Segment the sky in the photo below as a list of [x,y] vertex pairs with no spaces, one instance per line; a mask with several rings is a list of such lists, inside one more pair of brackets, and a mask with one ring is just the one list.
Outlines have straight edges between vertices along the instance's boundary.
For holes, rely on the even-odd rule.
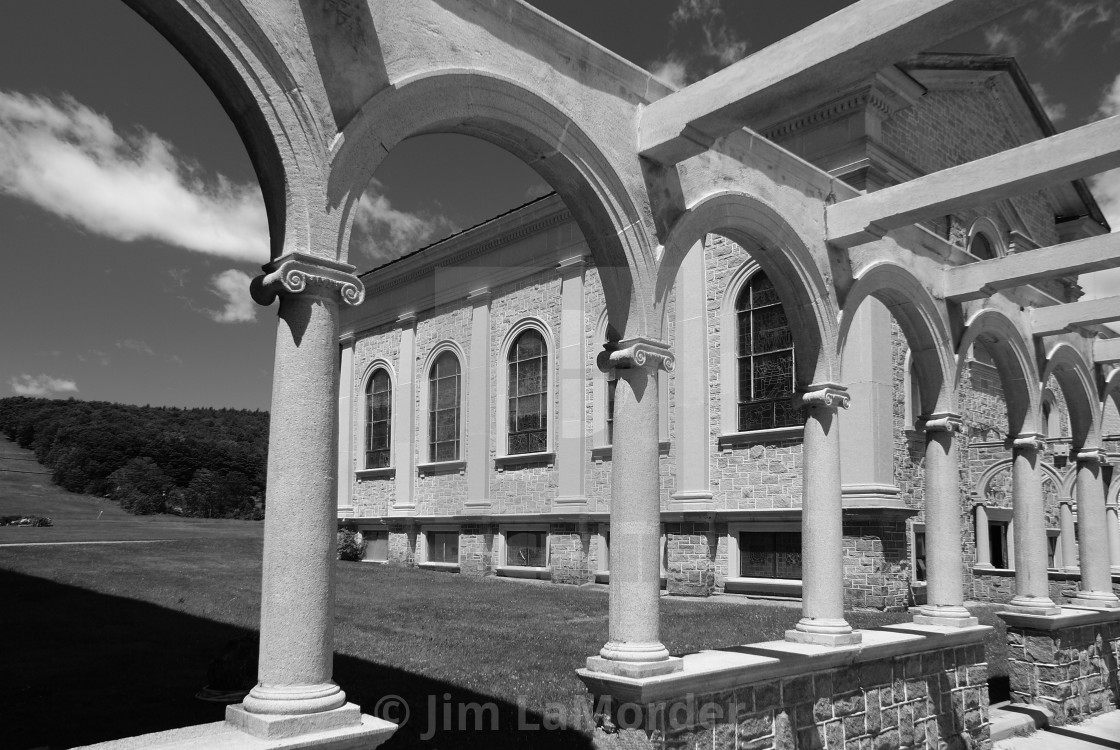
[[[0,32],[0,252],[5,263],[0,308],[0,395],[31,395],[159,405],[269,409],[277,308],[259,308],[248,297],[248,282],[267,259],[267,225],[255,175],[233,125],[200,78],[167,42],[118,0],[17,0],[6,5]],[[430,136],[405,141],[386,158],[360,204],[350,260],[365,271],[390,258],[394,248],[420,247],[546,193],[549,189],[531,169],[494,146],[463,136]],[[693,82],[851,3],[842,1],[704,0],[530,0],[532,4],[579,32],[678,86]],[[1120,112],[1120,7],[1112,0],[1035,0],[1027,9],[940,46],[939,50],[1015,54],[1060,131]],[[1120,169],[1090,181],[1113,226],[1120,229]],[[1120,273],[1081,282],[1096,297],[1120,288]]]

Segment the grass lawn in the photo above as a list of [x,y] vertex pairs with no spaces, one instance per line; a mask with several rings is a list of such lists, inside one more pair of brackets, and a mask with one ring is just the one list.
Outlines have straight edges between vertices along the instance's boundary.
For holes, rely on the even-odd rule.
[[[254,631],[258,625],[262,524],[236,521],[198,523],[174,518],[185,525],[174,540],[149,544],[34,546],[0,546],[0,583],[6,599],[0,611],[0,635],[5,646],[5,676],[0,687],[0,705],[4,705],[4,748],[59,748],[220,719],[224,708],[193,698],[206,682],[206,668],[228,641]],[[590,747],[589,734],[579,731],[517,732],[518,722],[541,725],[543,716],[576,712],[587,703],[587,693],[573,671],[606,642],[608,597],[602,587],[573,587],[490,578],[478,579],[384,565],[338,562],[335,678],[363,710],[401,716],[400,698],[412,716],[385,748],[426,747]],[[779,638],[799,617],[798,607],[668,599],[662,601],[662,639],[674,654]],[[444,731],[427,740],[431,709],[438,715],[450,704],[455,728],[461,705],[493,703],[498,732]],[[852,613],[856,627],[870,627],[908,619],[906,614]],[[62,513],[52,528],[15,530],[78,533]],[[73,502],[98,502],[71,496]]]

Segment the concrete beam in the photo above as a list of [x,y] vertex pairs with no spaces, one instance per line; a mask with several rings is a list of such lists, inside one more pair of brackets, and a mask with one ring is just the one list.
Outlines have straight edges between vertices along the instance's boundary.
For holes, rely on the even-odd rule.
[[1045,336],[1066,332],[1076,327],[1120,321],[1120,295],[1104,298],[1031,309],[1031,324],[1033,336]]
[[845,248],[872,241],[895,229],[926,219],[945,215],[964,208],[984,205],[998,199],[1039,190],[1053,184],[1120,167],[1120,116],[1114,116],[1085,126],[871,193],[837,203],[826,208],[827,240],[834,245]]
[[1114,338],[1112,339],[1097,339],[1093,341],[1094,351],[1094,361],[1098,364],[1115,364],[1120,363],[1120,338]]
[[662,164],[674,164],[707,150],[715,139],[746,126],[757,130],[798,113],[813,103],[822,102],[880,70],[914,54],[1013,11],[1030,0],[862,0],[702,80],[646,106],[640,118],[639,153]]
[[985,298],[1001,290],[1028,284],[1056,276],[1084,273],[1111,268],[1120,267],[1120,233],[1111,233],[1003,257],[945,269],[944,274],[943,297],[948,300],[959,302]]

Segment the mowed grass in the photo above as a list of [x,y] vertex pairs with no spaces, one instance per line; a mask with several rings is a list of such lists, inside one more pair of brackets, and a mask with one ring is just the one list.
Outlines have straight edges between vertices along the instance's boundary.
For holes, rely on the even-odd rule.
[[[259,623],[262,523],[177,519],[150,526],[126,516],[118,525],[139,536],[143,530],[178,529],[178,538],[158,543],[43,546],[0,546],[0,585],[5,600],[0,612],[0,637],[5,645],[5,678],[0,683],[0,704],[5,706],[4,748],[59,748],[221,719],[223,707],[193,698],[206,683],[206,668],[230,640],[256,631]],[[608,597],[604,587],[574,587],[491,578],[479,579],[385,565],[338,562],[336,570],[336,680],[366,712],[386,711],[399,720],[403,703],[411,716],[385,748],[428,747],[590,747],[591,728],[585,721],[566,731],[518,732],[518,727],[541,725],[543,716],[566,712],[573,719],[587,703],[587,693],[574,671],[607,640]],[[797,606],[666,598],[661,606],[662,640],[676,654],[781,638],[800,616]],[[99,521],[67,518],[66,498],[57,498],[56,527],[13,531],[64,532],[70,541],[84,533],[105,540]],[[498,731],[462,732],[458,712],[470,703],[495,706],[483,724]],[[906,613],[851,613],[852,624],[863,629],[910,619]],[[82,514],[95,499],[68,496]],[[452,722],[444,725],[444,706],[451,706]]]

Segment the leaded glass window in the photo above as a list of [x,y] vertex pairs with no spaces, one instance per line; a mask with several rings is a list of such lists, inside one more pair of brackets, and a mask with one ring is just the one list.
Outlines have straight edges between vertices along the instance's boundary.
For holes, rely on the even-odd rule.
[[384,468],[390,466],[391,414],[392,386],[387,370],[377,369],[370,378],[366,387],[366,448],[365,469]]
[[547,451],[547,378],[548,356],[543,336],[536,329],[528,329],[517,336],[508,353],[508,441],[507,452],[511,455],[542,452]]
[[801,532],[740,532],[739,537],[740,567],[740,575],[744,577],[790,579],[801,579],[802,573]]
[[546,532],[540,531],[518,531],[506,533],[506,564],[510,566],[543,567],[547,566],[546,553]]
[[429,460],[434,462],[456,460],[460,459],[460,431],[461,373],[459,360],[454,353],[447,351],[438,356],[429,374],[429,422],[428,426]]
[[744,431],[790,426],[801,424],[800,414],[790,404],[794,381],[794,357],[792,332],[777,292],[765,273],[759,272],[752,276],[739,295],[736,306],[738,325],[738,429]]

